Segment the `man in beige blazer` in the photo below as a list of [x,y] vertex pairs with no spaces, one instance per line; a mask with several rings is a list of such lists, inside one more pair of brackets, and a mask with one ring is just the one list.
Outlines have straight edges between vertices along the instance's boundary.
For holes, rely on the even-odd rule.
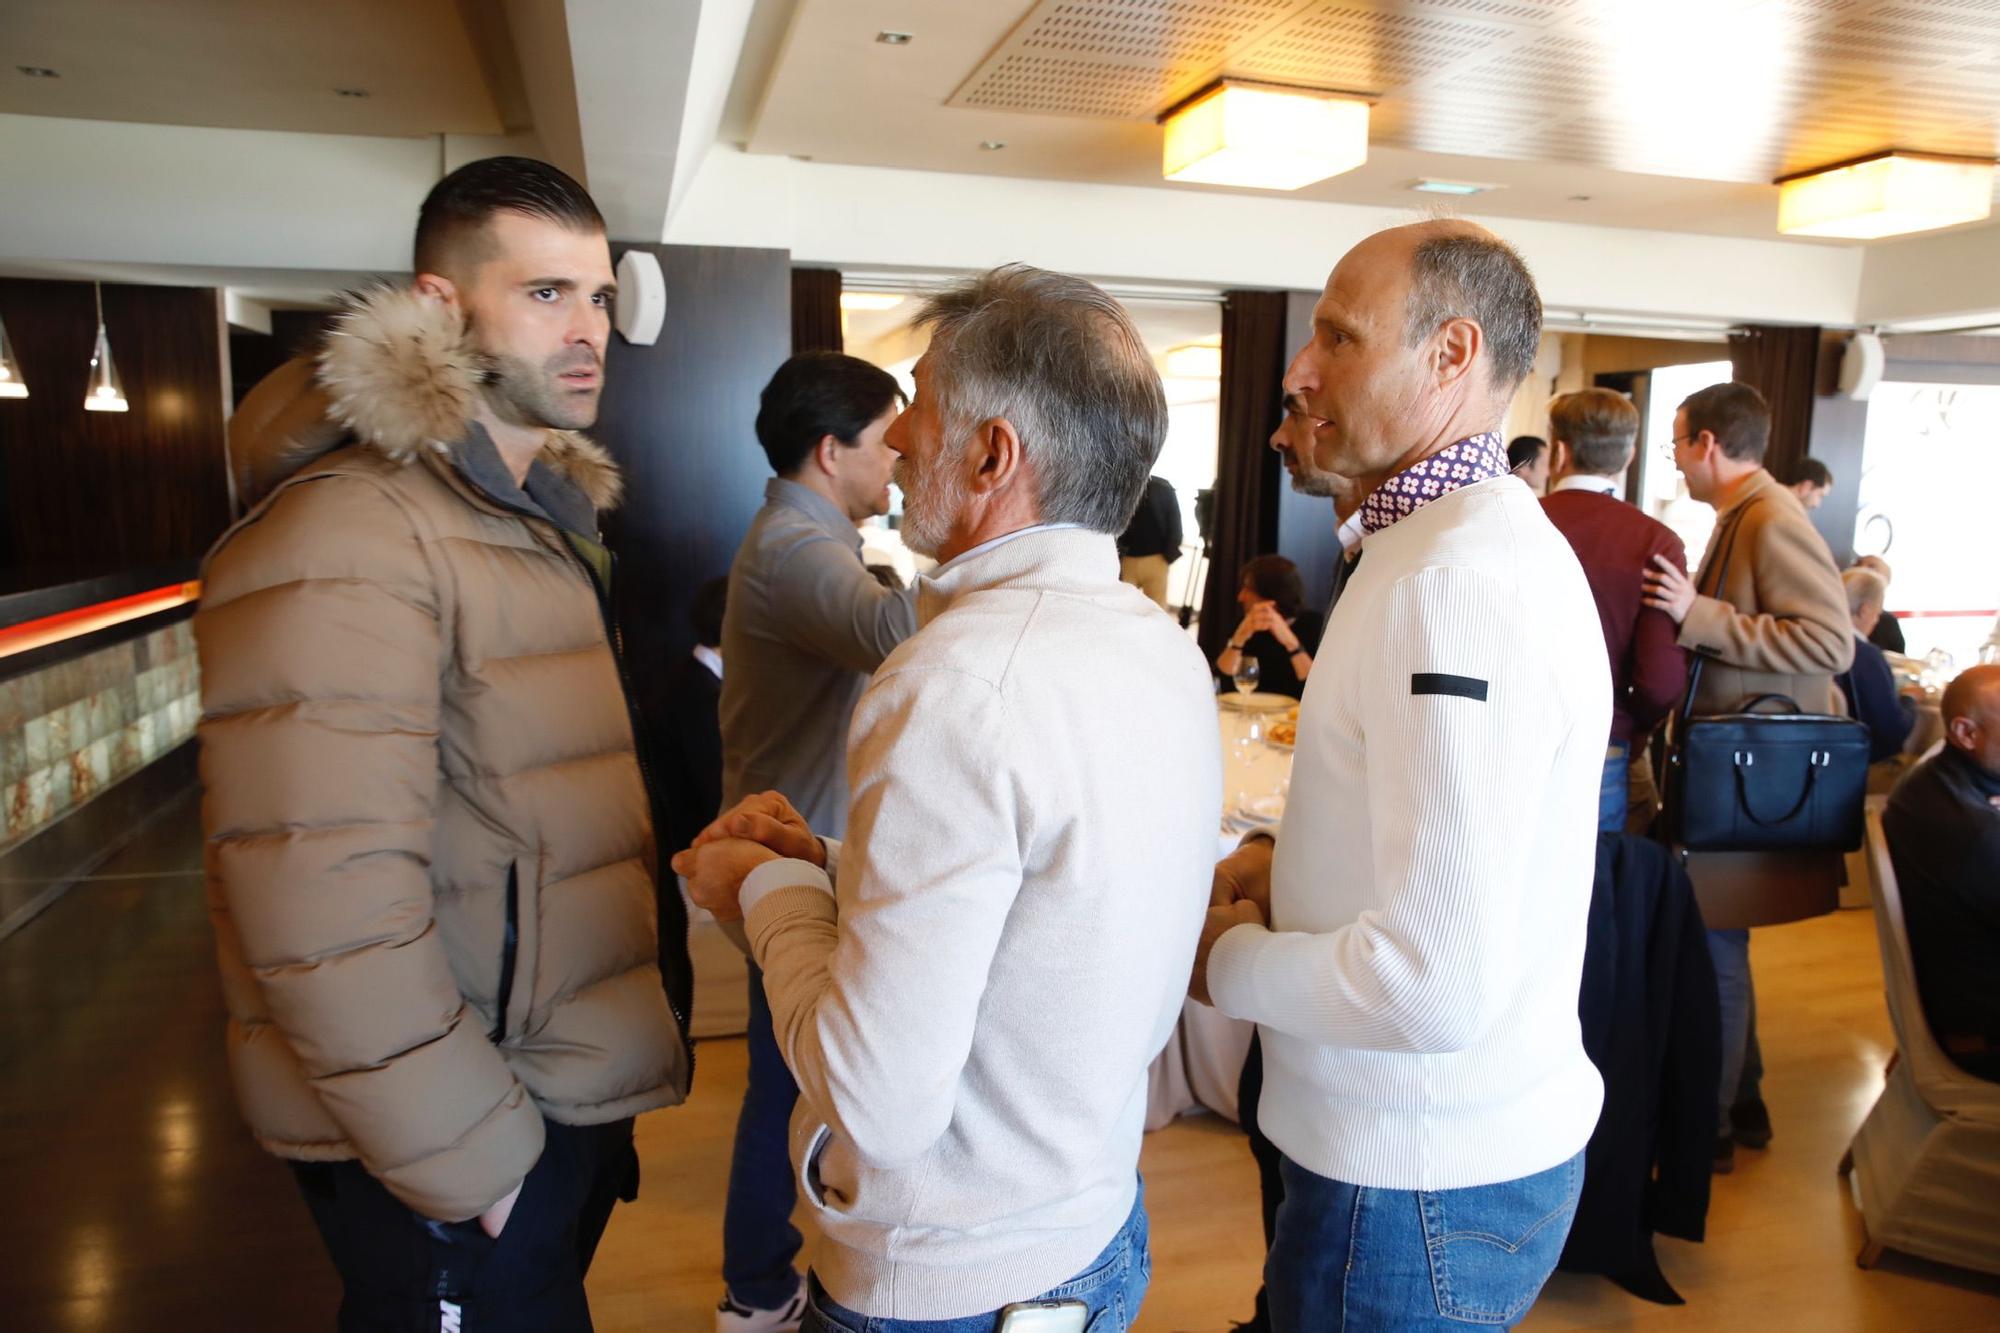
[[[1770,430],[1769,406],[1754,387],[1735,381],[1702,389],[1681,403],[1674,421],[1673,455],[1693,498],[1716,507],[1719,521],[1694,579],[1662,559],[1646,577],[1646,604],[1665,611],[1680,625],[1679,644],[1706,659],[1692,709],[1695,714],[1736,711],[1762,694],[1786,695],[1805,712],[1845,712],[1833,678],[1851,665],[1854,649],[1843,584],[1828,547],[1796,496],[1762,467]],[[1687,866],[1712,927],[1709,938],[1721,999],[1723,1050],[1716,1171],[1731,1170],[1736,1145],[1764,1148],[1773,1134],[1760,1089],[1762,1071],[1748,954],[1749,924],[1774,924],[1831,909],[1840,883],[1841,859],[1837,854],[1707,853],[1690,856]]]

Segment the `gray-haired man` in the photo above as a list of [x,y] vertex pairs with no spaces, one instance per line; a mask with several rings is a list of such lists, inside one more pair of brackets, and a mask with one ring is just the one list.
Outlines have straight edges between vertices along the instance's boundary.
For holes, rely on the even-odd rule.
[[1127,524],[1166,432],[1165,396],[1145,348],[1117,303],[1079,278],[1010,266],[933,297],[920,315],[933,340],[916,369],[916,398],[888,433],[906,498],[904,540],[944,561],[919,587],[920,630],[883,663],[856,710],[848,757],[853,789],[846,845],[819,844],[778,797],[752,798],[676,862],[699,902],[724,916],[742,907],[783,1050],[810,1114],[795,1121],[794,1152],[822,1229],[804,1329],[992,1330],[1002,1306],[1041,1297],[1080,1301],[1098,1333],[1128,1328],[1150,1275],[1136,1174],[1149,1064],[1173,1029],[1206,903],[1220,801],[1219,758],[1206,665],[1191,640],[1120,576],[1114,538]]

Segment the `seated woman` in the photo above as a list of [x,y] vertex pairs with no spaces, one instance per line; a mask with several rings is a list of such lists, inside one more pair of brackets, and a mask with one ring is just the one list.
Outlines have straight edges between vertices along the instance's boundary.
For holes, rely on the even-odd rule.
[[1259,663],[1258,691],[1300,697],[1324,628],[1320,615],[1302,609],[1304,591],[1297,567],[1288,558],[1266,554],[1244,564],[1237,599],[1244,609],[1244,616],[1217,660],[1217,670],[1225,677],[1233,676],[1245,655]]

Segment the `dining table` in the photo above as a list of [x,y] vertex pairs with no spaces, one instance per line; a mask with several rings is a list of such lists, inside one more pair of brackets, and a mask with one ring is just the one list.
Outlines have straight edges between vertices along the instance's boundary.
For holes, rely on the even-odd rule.
[[[1273,734],[1274,726],[1296,715],[1296,701],[1282,695],[1255,693],[1218,696],[1217,721],[1223,772],[1223,816],[1217,835],[1217,860],[1231,852],[1254,828],[1273,827],[1281,820],[1289,791],[1292,763],[1292,747]],[[1175,1030],[1150,1069],[1146,1129],[1157,1129],[1181,1116],[1207,1111],[1238,1121],[1237,1087],[1255,1024],[1227,1016],[1213,1007],[1190,998],[1185,1000]]]

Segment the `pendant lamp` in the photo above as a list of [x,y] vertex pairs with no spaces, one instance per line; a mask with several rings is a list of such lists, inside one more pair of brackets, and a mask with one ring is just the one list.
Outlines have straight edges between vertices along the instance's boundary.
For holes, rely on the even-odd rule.
[[101,284],[94,283],[98,319],[95,345],[90,364],[89,383],[84,408],[91,411],[126,412],[129,407],[112,356],[102,315]]
[[4,323],[0,323],[0,399],[26,399],[29,394],[18,363],[7,337]]

